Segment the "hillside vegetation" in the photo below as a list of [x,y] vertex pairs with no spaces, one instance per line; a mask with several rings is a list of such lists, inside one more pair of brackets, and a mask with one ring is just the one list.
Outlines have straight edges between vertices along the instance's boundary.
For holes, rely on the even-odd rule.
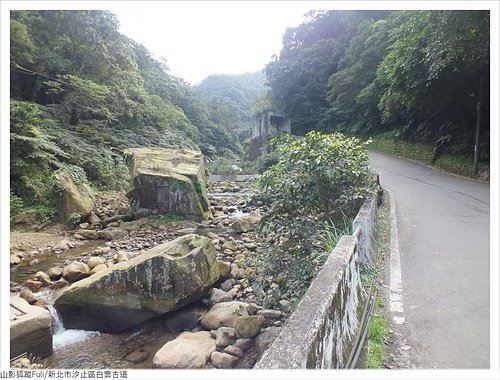
[[264,93],[268,89],[266,85],[266,77],[262,70],[257,72],[233,75],[215,74],[208,77],[198,84],[194,86],[194,90],[203,95],[211,106],[212,110],[220,110],[218,114],[213,116],[218,120],[232,126],[232,129],[237,131],[241,141],[249,138],[252,126],[251,109],[257,97]]
[[51,181],[53,173],[61,167],[69,167],[98,189],[120,189],[128,182],[128,171],[123,162],[121,151],[124,147],[152,146],[167,147],[188,147],[199,149],[208,157],[243,153],[236,132],[223,116],[232,112],[226,110],[227,105],[207,100],[191,89],[187,82],[169,74],[166,62],[154,59],[146,48],[118,32],[118,19],[108,11],[11,11],[11,122],[10,129],[11,163],[11,206],[14,213],[29,205],[49,206],[53,187]]
[[490,16],[488,11],[310,11],[303,23],[297,27],[286,29],[280,54],[266,66],[265,70],[271,90],[271,101],[292,118],[292,132],[302,135],[311,130],[326,132],[341,132],[366,137],[382,135],[387,139],[426,144],[436,148],[426,162],[435,162],[445,153],[455,156],[462,166],[467,160],[471,172],[476,140],[479,163],[488,166],[490,145],[489,136],[489,24]]

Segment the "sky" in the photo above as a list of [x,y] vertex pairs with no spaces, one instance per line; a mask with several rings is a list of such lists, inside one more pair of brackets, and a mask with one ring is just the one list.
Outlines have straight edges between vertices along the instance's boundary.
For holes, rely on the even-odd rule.
[[121,2],[111,3],[107,9],[116,14],[120,22],[120,32],[145,46],[156,58],[165,57],[171,74],[183,78],[191,84],[196,84],[211,74],[236,74],[259,71],[269,62],[274,54],[279,54],[283,35],[287,27],[298,26],[303,20],[303,15],[312,7],[306,2],[278,2],[274,3],[260,2],[216,2],[204,3],[187,1],[182,3],[176,2],[156,2],[144,4],[133,2]]

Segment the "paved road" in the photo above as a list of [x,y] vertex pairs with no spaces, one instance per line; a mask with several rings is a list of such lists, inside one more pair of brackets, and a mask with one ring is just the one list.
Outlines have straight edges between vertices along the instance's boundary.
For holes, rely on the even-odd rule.
[[412,347],[407,352],[411,361],[418,368],[489,368],[490,350],[490,297],[490,274],[489,185],[448,175],[415,163],[373,152],[369,152],[372,169],[380,173],[380,181],[382,186],[392,192],[395,200],[401,265],[404,313],[406,323],[396,327],[407,340],[405,344]]

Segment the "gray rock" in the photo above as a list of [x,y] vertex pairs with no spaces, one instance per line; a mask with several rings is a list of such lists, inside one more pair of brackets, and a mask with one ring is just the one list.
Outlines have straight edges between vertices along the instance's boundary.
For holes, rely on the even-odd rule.
[[55,281],[59,280],[62,276],[63,270],[63,268],[59,267],[51,267],[47,272],[51,280]]
[[237,318],[235,324],[235,328],[238,338],[251,338],[259,334],[261,327],[265,321],[264,317],[260,315],[254,316],[242,316]]
[[204,368],[211,355],[216,349],[215,341],[207,330],[194,333],[188,332],[182,333],[174,340],[167,343],[155,354],[152,364],[153,368],[176,369]]
[[43,308],[29,305],[28,301],[16,296],[10,296],[10,357],[12,358],[24,353],[31,354],[38,357],[46,357],[52,353],[52,334],[50,313]]
[[253,347],[254,343],[254,340],[251,338],[238,338],[234,344],[234,346],[235,346],[239,348],[243,351],[246,351],[252,347]]
[[90,224],[93,225],[99,224],[101,220],[94,212],[91,212],[87,219]]
[[134,326],[153,317],[172,311],[200,299],[219,277],[218,267],[215,258],[215,248],[208,238],[193,234],[184,236],[157,246],[131,260],[114,265],[72,285],[55,302],[55,306],[58,310],[66,327],[115,333]]
[[215,334],[216,344],[219,347],[225,347],[232,344],[236,341],[236,331],[234,328],[230,327],[220,327],[220,328],[216,330]]
[[292,304],[290,301],[286,300],[280,300],[279,302],[279,306],[282,312],[288,314],[289,314],[292,308]]
[[217,288],[213,288],[210,295],[210,300],[212,304],[216,304],[218,303],[232,301],[233,297],[228,293],[222,290]]
[[231,267],[230,263],[221,260],[217,260],[217,262],[219,266],[219,270],[221,278],[227,278],[229,275],[231,271]]
[[241,271],[237,264],[232,263],[231,265],[231,269],[230,276],[236,279],[242,278],[241,277]]
[[109,227],[97,232],[100,239],[111,240],[118,240],[126,238],[128,236],[128,232],[126,230],[119,228],[111,227]]
[[265,317],[267,319],[280,319],[282,316],[282,312],[279,310],[268,309],[265,309],[257,311],[257,315],[261,315]]
[[257,311],[262,310],[262,306],[261,306],[257,304],[252,302],[251,304],[250,302],[247,310],[249,314],[249,315],[253,315],[257,314]]
[[255,347],[260,357],[266,349],[272,344],[279,334],[281,330],[280,328],[276,327],[269,327],[258,335],[255,339]]
[[221,288],[222,290],[227,292],[231,290],[235,284],[236,282],[233,278],[227,280],[221,284]]
[[213,329],[217,329],[223,326],[230,327],[234,327],[238,317],[248,315],[246,309],[248,304],[236,301],[232,301],[230,302],[225,302],[219,303],[213,306],[205,316],[201,319],[201,324],[204,328],[209,330]]
[[62,201],[60,204],[60,214],[64,219],[68,219],[73,214],[79,213],[83,217],[88,217],[95,207],[95,198],[92,189],[86,183],[78,183],[73,180],[73,176],[68,172],[64,170],[61,170],[56,173],[56,180],[58,181],[58,185],[62,190]]
[[49,275],[46,273],[42,271],[37,271],[34,277],[34,278],[36,281],[40,281],[42,284],[42,286],[49,286],[52,282]]
[[71,263],[64,267],[62,276],[66,278],[70,282],[75,282],[80,280],[90,275],[90,269],[88,265],[84,263],[74,261],[76,262]]
[[98,231],[94,230],[90,230],[80,229],[75,233],[82,237],[86,239],[96,240],[99,239],[99,235]]
[[224,352],[229,354],[235,357],[240,358],[243,356],[243,350],[238,347],[234,345],[228,345],[224,350]]
[[227,249],[231,251],[236,251],[237,249],[237,247],[233,242],[229,241],[225,241],[222,246],[223,249]]
[[233,368],[239,359],[229,354],[216,351],[212,352],[210,359],[214,367],[221,369],[224,369]]
[[205,188],[207,179],[203,156],[200,152],[188,149],[142,148],[132,148],[125,151],[130,157],[132,169],[132,176],[130,190],[126,196],[136,201],[140,207],[157,210],[160,214],[175,214],[188,215],[201,219],[208,219],[211,215]]
[[97,266],[101,264],[105,264],[106,262],[107,261],[103,258],[101,257],[90,257],[87,262],[87,264],[91,270],[95,268]]

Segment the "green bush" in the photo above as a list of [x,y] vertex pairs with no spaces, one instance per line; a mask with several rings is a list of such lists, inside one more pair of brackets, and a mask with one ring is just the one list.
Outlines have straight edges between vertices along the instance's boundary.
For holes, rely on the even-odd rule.
[[270,208],[261,222],[263,235],[275,234],[291,240],[293,249],[311,251],[312,245],[318,238],[318,231],[329,220],[335,225],[355,215],[364,198],[377,191],[369,168],[368,157],[364,149],[366,145],[355,138],[349,138],[339,133],[328,135],[317,132],[310,132],[301,140],[286,134],[271,141],[277,153],[277,162],[260,176],[257,181],[258,189],[254,198],[263,202]]
[[10,215],[11,217],[16,215],[20,213],[25,207],[23,200],[13,192],[10,192]]
[[67,226],[71,228],[74,228],[81,220],[81,214],[76,212],[73,212],[68,218],[66,222]]

